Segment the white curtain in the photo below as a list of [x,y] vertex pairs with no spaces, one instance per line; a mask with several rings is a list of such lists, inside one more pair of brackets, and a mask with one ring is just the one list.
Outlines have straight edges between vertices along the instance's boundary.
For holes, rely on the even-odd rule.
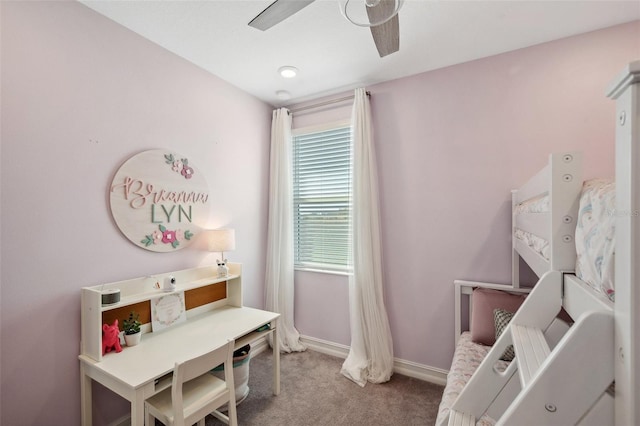
[[342,367],[341,373],[359,385],[364,386],[366,382],[381,383],[389,380],[393,372],[393,354],[392,339],[383,297],[382,255],[381,250],[376,161],[374,149],[369,99],[364,89],[356,89],[352,117],[352,127],[354,144],[353,161],[353,212],[352,239],[353,273],[349,281],[351,341],[350,351]]
[[293,205],[291,117],[288,110],[284,108],[273,110],[271,138],[269,204],[265,291],[266,309],[280,314],[278,331],[280,350],[285,352],[302,351],[306,349],[301,343],[299,334],[294,325],[294,271],[293,248]]

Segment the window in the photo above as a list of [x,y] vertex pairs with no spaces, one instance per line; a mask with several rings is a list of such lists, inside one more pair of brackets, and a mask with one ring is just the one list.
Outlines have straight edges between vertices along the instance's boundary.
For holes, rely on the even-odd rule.
[[294,259],[296,269],[346,272],[350,271],[349,262],[350,238],[349,234],[352,208],[351,201],[351,184],[352,144],[350,123],[339,123],[319,129],[295,131],[293,137]]

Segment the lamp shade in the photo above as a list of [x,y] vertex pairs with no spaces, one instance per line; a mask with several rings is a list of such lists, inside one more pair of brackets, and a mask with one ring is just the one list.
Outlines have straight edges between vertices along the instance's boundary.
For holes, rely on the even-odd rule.
[[235,249],[235,229],[218,229],[208,231],[208,248],[210,252],[220,252],[231,251]]

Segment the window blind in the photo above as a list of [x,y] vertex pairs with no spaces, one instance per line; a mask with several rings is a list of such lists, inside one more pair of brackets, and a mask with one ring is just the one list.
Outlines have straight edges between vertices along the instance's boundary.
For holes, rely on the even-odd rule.
[[351,204],[351,161],[352,155],[351,128],[347,125],[316,132],[293,135],[294,201],[294,259],[296,268],[342,271],[347,271],[349,267]]

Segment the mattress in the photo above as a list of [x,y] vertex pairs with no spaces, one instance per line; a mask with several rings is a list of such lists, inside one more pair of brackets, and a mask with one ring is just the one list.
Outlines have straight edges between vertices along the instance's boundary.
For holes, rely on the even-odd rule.
[[602,179],[585,180],[580,201],[578,219],[575,238],[577,255],[576,262],[576,275],[585,282],[598,291],[603,293],[611,299],[615,299],[614,273],[615,253],[615,222],[616,218],[615,199],[615,184],[612,180]]
[[522,241],[526,244],[537,253],[543,257],[547,262],[550,258],[550,251],[549,242],[543,238],[529,232],[517,228],[514,232],[514,237]]
[[[550,251],[549,242],[542,237],[520,229],[514,229],[514,238],[521,240],[534,251],[543,257],[547,262],[550,258]],[[543,194],[520,203],[514,207],[514,214],[539,213],[548,212],[550,207],[548,194]]]
[[[475,343],[471,340],[471,333],[466,331],[461,334],[456,347],[453,358],[451,368],[447,376],[447,381],[439,408],[436,425],[440,423],[448,414],[450,409],[465,385],[469,380],[474,372],[488,353],[491,347]],[[485,414],[477,421],[476,426],[491,426],[495,424],[495,420]],[[497,367],[499,371],[504,371],[509,363],[505,361],[498,361]]]
[[514,214],[531,213],[536,213],[545,212],[549,211],[549,197],[547,193],[542,195],[529,199],[520,203],[514,207]]

